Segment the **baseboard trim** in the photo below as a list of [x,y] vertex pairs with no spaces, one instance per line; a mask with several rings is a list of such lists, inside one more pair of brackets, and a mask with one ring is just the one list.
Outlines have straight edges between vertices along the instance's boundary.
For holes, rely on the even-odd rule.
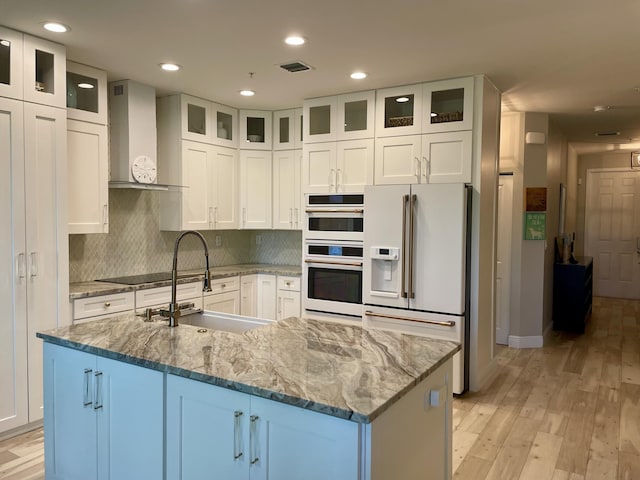
[[508,342],[509,347],[514,348],[539,348],[543,346],[543,336],[514,336],[510,335]]
[[43,420],[37,420],[37,421],[24,425],[15,428],[4,432],[0,433],[0,441],[3,441],[21,434],[26,433],[32,430],[34,430],[43,426]]

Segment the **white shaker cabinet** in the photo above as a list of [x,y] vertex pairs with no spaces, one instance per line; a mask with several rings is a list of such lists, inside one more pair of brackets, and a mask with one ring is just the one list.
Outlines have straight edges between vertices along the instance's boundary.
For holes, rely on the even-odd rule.
[[23,83],[23,34],[19,32],[0,26],[0,96],[21,100],[23,99],[24,84]]
[[301,296],[300,292],[301,286],[300,282],[302,278],[298,277],[282,276],[277,276],[277,311],[276,320],[279,320],[290,317],[299,317],[301,310]]
[[273,131],[272,122],[272,112],[268,111],[252,110],[240,110],[239,118],[240,128],[240,134],[239,149],[266,150],[270,151],[272,148],[272,135]]
[[376,119],[375,134],[376,138],[391,136],[408,135],[413,135],[422,133],[422,123],[423,107],[422,103],[423,85],[420,84],[411,85],[381,89],[376,92]]
[[240,229],[270,229],[272,225],[272,152],[258,150],[240,150]]
[[67,118],[80,121],[93,123],[104,125],[108,125],[107,96],[107,73],[103,70],[69,61],[67,61],[66,80],[66,96]]
[[68,214],[69,234],[108,233],[109,229],[108,183],[109,168],[108,159],[108,126],[74,120],[67,120],[68,176],[68,201],[69,209]]
[[27,35],[25,33],[23,47],[23,66],[24,100],[30,102],[62,108],[66,107],[66,49],[63,45]]
[[0,432],[42,419],[42,343],[35,336],[36,331],[53,328],[69,323],[68,304],[68,258],[66,184],[67,180],[66,155],[66,125],[65,110],[0,98],[0,177],[2,182],[0,216],[3,240],[0,244],[1,279],[0,297],[7,312],[1,343],[2,364],[9,367],[0,373],[0,382],[3,386],[0,396]]
[[302,205],[301,184],[302,150],[273,151],[273,228],[285,230],[300,230],[302,226],[301,211]]
[[47,343],[44,347],[45,391],[45,468],[47,479],[102,479],[121,480],[147,478],[163,478],[164,416],[164,377],[160,372]]
[[273,151],[300,149],[302,146],[302,108],[298,109],[292,109],[273,112]]
[[[359,461],[359,426],[355,423],[257,397],[172,375],[167,375],[167,479],[203,478],[215,472],[216,477],[227,480],[258,479],[299,480],[358,479]],[[207,353],[203,351],[203,363],[207,367]]]
[[473,126],[474,82],[473,76],[425,83],[423,87],[423,108],[421,133],[432,133],[471,130]]
[[211,292],[205,292],[203,300],[203,310],[210,311],[233,314],[241,314],[240,305],[241,300],[240,287],[240,278],[239,276],[221,278],[212,280]]

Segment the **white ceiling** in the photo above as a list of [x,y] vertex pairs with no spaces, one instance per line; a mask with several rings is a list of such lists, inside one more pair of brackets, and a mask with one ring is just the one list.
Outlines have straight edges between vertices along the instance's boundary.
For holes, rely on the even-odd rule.
[[[65,44],[69,59],[108,70],[109,80],[129,78],[155,86],[159,94],[181,91],[241,108],[278,109],[300,106],[305,98],[483,73],[503,92],[503,107],[512,110],[550,113],[554,122],[575,142],[597,142],[596,131],[620,131],[619,144],[640,139],[640,43],[634,38],[640,16],[640,2],[633,0],[368,0],[0,0],[0,24]],[[42,29],[41,22],[55,19],[73,28],[66,34],[51,34]],[[315,67],[311,71],[292,74],[277,65],[298,59]],[[283,38],[292,32],[306,36],[308,43],[300,48],[284,45]],[[172,61],[184,66],[180,72],[167,74],[158,68],[159,62]],[[357,69],[369,72],[365,81],[353,81],[348,74]],[[252,98],[239,97],[238,90],[249,87],[258,93]],[[599,114],[592,110],[597,104],[613,107]]]

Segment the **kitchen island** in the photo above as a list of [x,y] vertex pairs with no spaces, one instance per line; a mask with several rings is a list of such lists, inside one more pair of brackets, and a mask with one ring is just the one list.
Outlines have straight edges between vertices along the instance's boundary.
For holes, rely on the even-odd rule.
[[290,318],[239,334],[184,325],[172,329],[162,322],[145,322],[131,314],[37,333],[44,341],[45,428],[45,462],[47,479],[129,478],[188,479],[369,480],[450,478],[451,474],[451,358],[461,347],[452,342],[306,319]]

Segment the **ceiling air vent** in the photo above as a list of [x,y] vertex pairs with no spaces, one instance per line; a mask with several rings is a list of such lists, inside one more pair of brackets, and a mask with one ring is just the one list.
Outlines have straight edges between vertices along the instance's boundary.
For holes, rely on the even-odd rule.
[[617,132],[613,131],[615,132],[598,132],[594,135],[598,137],[611,136],[619,136],[621,132]]
[[295,62],[290,62],[280,65],[280,67],[288,71],[293,73],[298,72],[310,70],[312,67],[302,62],[298,61],[293,61]]

